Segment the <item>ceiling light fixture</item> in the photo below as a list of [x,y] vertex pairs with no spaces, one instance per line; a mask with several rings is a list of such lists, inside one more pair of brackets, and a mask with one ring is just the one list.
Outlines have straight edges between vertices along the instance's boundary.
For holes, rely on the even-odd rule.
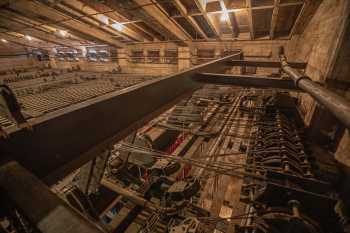
[[59,30],[58,32],[60,36],[65,37],[67,36],[68,32],[64,30]]
[[99,15],[98,17],[101,22],[106,25],[109,25],[109,18],[107,16],[103,15]]
[[6,43],[7,43],[9,42],[5,39],[3,38],[2,37],[1,42]]
[[223,22],[227,21],[229,18],[229,16],[227,12],[225,12],[221,14],[220,21]]
[[120,23],[113,23],[111,26],[115,29],[119,31],[122,31],[124,29],[124,25]]
[[228,11],[232,12],[239,12],[243,10],[241,9],[233,9]]
[[33,39],[31,36],[27,35],[26,34],[25,38],[30,41]]

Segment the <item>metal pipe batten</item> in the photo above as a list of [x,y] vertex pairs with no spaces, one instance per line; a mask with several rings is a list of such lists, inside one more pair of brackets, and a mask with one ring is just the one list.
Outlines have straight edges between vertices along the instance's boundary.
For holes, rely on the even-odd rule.
[[290,76],[293,80],[297,88],[303,90],[309,94],[320,103],[327,109],[341,122],[350,130],[350,102],[344,98],[312,81],[311,79],[304,75],[303,75],[296,70],[290,67],[284,54],[283,47],[280,50],[280,59],[282,68],[284,72]]
[[150,206],[150,202],[142,197],[138,196],[137,193],[131,191],[116,184],[115,183],[104,178],[104,179],[101,180],[101,185],[102,185],[115,192],[125,197],[135,204],[146,208]]
[[167,207],[162,207],[155,204],[148,200],[144,199],[144,198],[139,196],[135,193],[122,187],[107,179],[101,179],[101,184],[111,190],[125,197],[135,204],[143,207],[152,211],[156,211],[165,213],[169,212],[173,212],[177,210],[177,208]]
[[66,204],[56,195],[41,181],[18,163],[18,162],[9,160],[11,161],[4,162],[0,167],[0,187],[19,208],[32,224],[43,233],[60,233],[63,231],[67,233],[75,233],[79,232],[92,233],[101,233],[105,232],[94,223],[85,218]]
[[285,80],[266,77],[259,76],[243,75],[224,74],[208,73],[201,73],[192,78],[197,82],[210,84],[227,85],[245,86],[249,87],[266,88],[272,88],[287,89],[296,91],[300,91],[295,86],[292,80]]

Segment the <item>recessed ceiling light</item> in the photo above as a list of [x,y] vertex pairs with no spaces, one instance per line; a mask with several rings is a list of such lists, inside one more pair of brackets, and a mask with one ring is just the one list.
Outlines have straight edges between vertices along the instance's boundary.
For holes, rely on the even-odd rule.
[[6,43],[7,43],[9,42],[5,39],[3,38],[2,37],[1,42]]

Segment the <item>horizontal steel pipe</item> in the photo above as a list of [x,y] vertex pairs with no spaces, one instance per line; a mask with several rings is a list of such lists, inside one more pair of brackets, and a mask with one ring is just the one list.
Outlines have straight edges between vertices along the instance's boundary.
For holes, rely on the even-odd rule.
[[102,179],[101,181],[101,185],[102,185],[124,197],[128,199],[133,203],[139,206],[143,207],[152,211],[157,211],[166,213],[167,212],[173,212],[177,210],[176,208],[168,207],[162,207],[157,205],[152,202],[141,197],[136,193],[126,189],[117,184],[110,180],[106,179]]
[[240,53],[232,55],[209,62],[174,74],[144,82],[131,87],[94,98],[42,116],[28,121],[33,127],[32,131],[18,128],[14,126],[7,129],[9,137],[0,139],[0,152],[7,154],[12,158],[17,161],[39,178],[44,179],[47,184],[52,184],[63,177],[81,166],[88,161],[100,154],[109,147],[169,108],[182,98],[183,98],[202,86],[191,79],[197,73],[226,68],[224,62],[233,58],[238,57]]
[[291,80],[274,79],[272,78],[255,76],[243,75],[222,74],[206,73],[202,73],[197,75],[192,79],[201,83],[213,84],[224,85],[232,85],[249,87],[264,88],[275,88],[293,90],[300,90],[294,86],[294,82]]
[[[281,66],[280,62],[278,61],[262,61],[244,60],[230,60],[232,61],[227,61],[226,64],[232,66],[242,66],[259,67],[276,68],[280,68]],[[307,65],[306,63],[296,62],[292,62],[288,64],[293,68],[300,69],[305,69]]]
[[341,122],[350,130],[350,102],[344,98],[314,82],[306,76],[301,74],[301,73],[291,67],[288,62],[283,52],[283,47],[280,51],[280,59],[283,71],[291,77],[294,81],[296,86],[302,90],[303,90],[309,94],[327,109]]
[[149,208],[149,206],[152,206],[152,203],[140,196],[135,192],[133,192],[127,189],[122,187],[114,182],[107,179],[102,179],[101,181],[101,185],[102,185],[124,197],[125,197],[135,204],[146,208]]
[[35,227],[43,233],[59,233],[63,232],[68,233],[75,233],[79,232],[90,233],[100,233],[105,232],[93,223],[86,219],[66,204],[56,195],[41,181],[18,163],[14,161],[9,161],[0,166],[0,187],[9,197],[23,213]]

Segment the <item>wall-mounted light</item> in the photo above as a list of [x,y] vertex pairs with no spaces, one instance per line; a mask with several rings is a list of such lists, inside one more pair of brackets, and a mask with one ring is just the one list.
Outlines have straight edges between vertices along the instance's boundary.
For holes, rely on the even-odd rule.
[[9,42],[5,39],[3,38],[2,37],[1,42],[6,43],[7,43]]
[[26,35],[25,38],[26,39],[30,41],[34,38],[30,37],[32,36]]
[[124,29],[124,25],[120,23],[113,23],[111,26],[115,29],[119,31],[122,31]]

